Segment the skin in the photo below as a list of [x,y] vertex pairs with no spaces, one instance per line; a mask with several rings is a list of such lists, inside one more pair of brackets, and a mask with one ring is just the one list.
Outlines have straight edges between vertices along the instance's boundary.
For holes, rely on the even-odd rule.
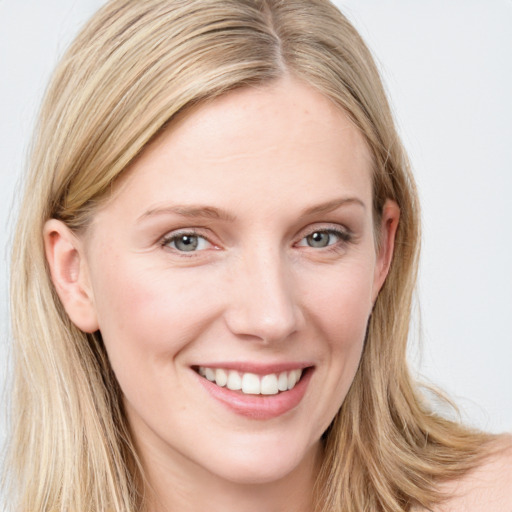
[[512,512],[512,435],[506,434],[496,437],[487,448],[488,455],[481,465],[471,471],[459,480],[447,482],[442,485],[441,490],[449,498],[437,508],[435,512],[477,512],[485,510],[487,512]]
[[[507,512],[512,511],[512,434],[503,434],[496,437],[486,448],[486,457],[479,466],[475,468],[459,479],[445,482],[440,485],[440,490],[446,499],[432,510],[435,512]],[[431,512],[429,510],[415,506],[410,512]]]
[[[235,91],[197,108],[170,126],[125,173],[87,231],[78,238],[57,220],[50,220],[44,229],[47,255],[56,289],[72,321],[85,332],[100,330],[113,368],[123,392],[126,412],[148,478],[150,510],[277,511],[312,511],[312,488],[322,453],[320,438],[343,402],[358,367],[368,318],[389,268],[400,210],[392,200],[386,202],[380,224],[375,227],[372,213],[371,156],[361,134],[338,107],[310,87],[289,77],[274,83]],[[270,420],[240,415],[208,394],[193,368],[199,365],[213,366],[220,361],[268,365],[278,363],[306,364],[311,367],[309,384],[299,405]],[[179,236],[199,236],[197,251],[180,252]],[[326,246],[311,246],[313,232],[319,233]],[[375,242],[376,230],[380,230],[382,243],[378,251]]]

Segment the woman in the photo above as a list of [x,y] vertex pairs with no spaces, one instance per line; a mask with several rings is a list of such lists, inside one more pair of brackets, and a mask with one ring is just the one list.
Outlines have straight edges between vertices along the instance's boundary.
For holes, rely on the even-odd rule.
[[510,502],[510,440],[473,432],[432,414],[406,371],[405,350],[418,253],[419,219],[415,189],[372,58],[354,28],[326,1],[117,1],[109,2],[90,22],[63,58],[44,102],[14,247],[12,272],[16,386],[11,468],[16,491],[15,510],[254,510],[414,510],[505,510]]

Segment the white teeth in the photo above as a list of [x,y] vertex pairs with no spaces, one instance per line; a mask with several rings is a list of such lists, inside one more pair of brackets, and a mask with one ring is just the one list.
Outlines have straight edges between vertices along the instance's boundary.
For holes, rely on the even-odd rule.
[[260,394],[261,390],[261,386],[259,377],[255,374],[249,373],[244,373],[242,380],[242,392],[246,394]]
[[213,369],[209,368],[205,368],[205,377],[210,381],[215,381],[215,372]]
[[300,378],[302,373],[302,370],[298,369],[300,370],[293,370],[288,373],[288,380],[287,384],[288,390],[293,389]]
[[241,390],[242,388],[242,379],[240,375],[237,371],[231,370],[230,370],[228,374],[227,387],[228,389],[236,391],[237,390]]
[[296,375],[294,371],[292,371],[288,373],[288,377],[287,386],[288,390],[293,389],[296,383]]
[[288,377],[287,372],[282,372],[279,374],[278,381],[278,390],[281,391],[287,391],[288,389]]
[[236,391],[241,390],[243,394],[259,395],[274,395],[284,391],[293,389],[302,376],[302,369],[293,370],[277,374],[273,373],[261,376],[253,373],[242,373],[235,370],[227,370],[220,368],[198,367],[198,373],[205,378],[221,387],[226,387],[231,390]]
[[278,380],[275,374],[264,375],[261,381],[261,394],[268,395],[274,395],[278,393]]
[[222,387],[226,386],[228,379],[228,375],[226,371],[222,369],[217,369],[215,372],[215,381],[217,385]]

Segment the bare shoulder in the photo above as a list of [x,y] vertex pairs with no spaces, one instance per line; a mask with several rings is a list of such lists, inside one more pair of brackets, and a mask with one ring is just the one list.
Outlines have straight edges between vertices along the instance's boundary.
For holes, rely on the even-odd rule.
[[448,483],[444,485],[442,489],[450,498],[437,508],[434,512],[512,512],[512,435],[501,435],[489,444],[489,454],[480,466],[476,468],[458,481]]

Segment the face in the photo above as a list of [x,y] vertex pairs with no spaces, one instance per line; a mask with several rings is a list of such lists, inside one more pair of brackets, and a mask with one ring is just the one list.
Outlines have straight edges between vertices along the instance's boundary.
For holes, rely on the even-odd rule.
[[126,172],[107,204],[98,211],[90,228],[80,241],[81,271],[93,321],[101,332],[114,371],[122,389],[128,419],[144,459],[166,467],[177,463],[198,476],[203,471],[233,482],[251,483],[278,480],[300,467],[319,448],[319,440],[343,402],[359,364],[369,315],[387,271],[398,214],[395,205],[387,202],[382,220],[383,248],[377,251],[372,213],[371,158],[362,136],[340,109],[310,87],[289,79],[269,85],[235,91],[198,108],[172,125]]

